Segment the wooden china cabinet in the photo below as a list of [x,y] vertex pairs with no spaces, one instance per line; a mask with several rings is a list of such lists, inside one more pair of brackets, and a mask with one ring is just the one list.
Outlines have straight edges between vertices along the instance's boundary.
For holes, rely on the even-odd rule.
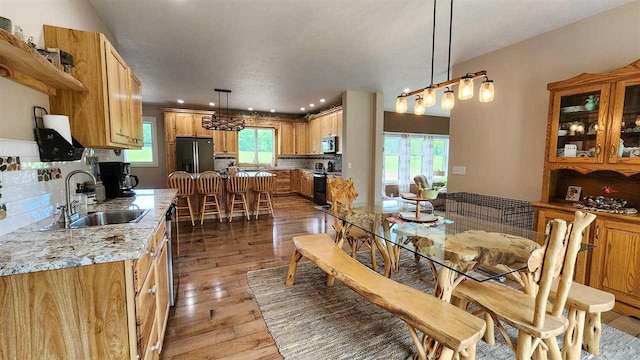
[[[640,60],[620,69],[600,74],[584,74],[565,80],[548,84],[550,99],[541,203],[534,203],[536,210],[537,231],[543,231],[548,220],[555,218],[571,219],[576,209],[573,202],[564,200],[569,186],[582,187],[581,198],[586,195],[611,197],[628,201],[627,207],[640,209]],[[594,250],[580,254],[576,272],[576,281],[610,292],[616,296],[616,310],[640,317],[640,214],[615,214],[603,212],[593,212],[599,217],[585,233],[585,239],[596,246]]]

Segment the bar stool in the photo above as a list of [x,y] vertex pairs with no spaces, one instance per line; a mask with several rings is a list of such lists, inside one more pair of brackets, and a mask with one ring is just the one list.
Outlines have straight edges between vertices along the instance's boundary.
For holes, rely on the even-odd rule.
[[[205,215],[217,215],[221,223],[223,220],[218,197],[222,195],[222,191],[223,179],[216,171],[206,171],[198,175],[197,179],[197,186],[199,194],[203,195],[200,211],[200,223],[203,224]],[[207,211],[207,206],[212,206],[215,208]],[[214,198],[212,202],[207,202],[210,197]]]
[[[248,173],[239,171],[227,177],[227,192],[230,197],[230,206],[228,207],[229,219],[231,223],[234,211],[235,210],[243,211],[248,221],[249,219],[250,221],[249,210],[246,199],[246,195],[249,188],[249,182],[250,178]],[[236,196],[240,196],[240,200],[236,203]],[[235,204],[240,205],[240,208],[236,209]]]
[[254,178],[252,190],[257,193],[255,205],[255,219],[258,219],[259,211],[262,210],[267,210],[273,218],[273,209],[270,195],[274,188],[276,176],[272,173],[264,171],[258,172]]
[[[180,210],[184,210],[188,209],[192,225],[195,226],[194,218],[190,198],[194,194],[195,180],[193,176],[186,172],[182,171],[175,171],[168,175],[168,187],[174,189],[178,189],[176,213],[178,220],[180,217]],[[187,206],[180,206],[180,199],[186,199]]]

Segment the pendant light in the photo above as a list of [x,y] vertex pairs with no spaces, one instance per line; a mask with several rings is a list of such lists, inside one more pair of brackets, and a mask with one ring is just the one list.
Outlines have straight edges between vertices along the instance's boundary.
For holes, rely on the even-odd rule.
[[427,107],[434,107],[437,101],[437,96],[436,89],[433,87],[429,87],[424,90],[423,97],[424,106]]
[[494,85],[493,81],[485,77],[484,81],[480,87],[479,92],[479,101],[484,103],[491,102],[494,100]]
[[414,114],[417,115],[423,115],[425,112],[425,108],[423,100],[423,98],[419,97],[418,97],[415,102],[414,107]]
[[405,96],[399,96],[396,101],[396,112],[399,113],[405,113],[407,110],[407,100]]
[[450,110],[454,108],[455,102],[455,96],[453,91],[448,88],[447,89],[444,93],[443,97],[441,101],[441,105],[442,109],[446,110]]
[[464,75],[466,76],[462,77],[459,84],[458,97],[461,100],[465,100],[473,98],[474,94],[474,85],[473,78],[468,75]]

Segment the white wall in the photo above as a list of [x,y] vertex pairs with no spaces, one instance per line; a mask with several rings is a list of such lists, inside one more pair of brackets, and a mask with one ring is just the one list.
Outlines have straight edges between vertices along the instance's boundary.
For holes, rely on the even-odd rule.
[[382,139],[384,119],[383,102],[383,94],[347,90],[343,95],[343,139],[342,144],[343,148],[342,171],[344,178],[353,178],[356,191],[359,195],[355,203],[372,203],[381,198],[382,156]]
[[[104,33],[115,46],[116,40],[101,19],[87,0],[0,0],[0,15],[12,20],[13,25],[21,26],[26,37],[33,36],[35,41],[39,48],[44,46],[43,24]],[[0,78],[0,137],[13,139],[34,140],[33,130],[32,107],[37,106],[49,108],[48,96],[7,79]]]
[[455,108],[451,111],[450,130],[450,166],[466,166],[466,176],[449,175],[448,191],[465,191],[533,201],[540,200],[541,194],[549,94],[546,88],[547,83],[562,80],[584,72],[593,73],[610,71],[624,66],[640,58],[640,0],[519,43],[455,65],[453,69],[454,76],[460,76],[465,73],[485,69],[495,82],[496,92],[495,102],[488,104],[480,104],[477,99],[456,102]]

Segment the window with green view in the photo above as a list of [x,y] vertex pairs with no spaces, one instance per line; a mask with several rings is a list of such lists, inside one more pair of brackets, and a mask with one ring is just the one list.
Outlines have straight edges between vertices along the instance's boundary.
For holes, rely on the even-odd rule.
[[149,120],[145,120],[142,125],[143,131],[143,145],[141,149],[137,150],[124,150],[124,160],[136,166],[158,166],[157,161],[156,136],[155,122]]
[[265,128],[246,128],[238,132],[238,163],[241,165],[273,165],[275,158],[275,141],[274,130]]

